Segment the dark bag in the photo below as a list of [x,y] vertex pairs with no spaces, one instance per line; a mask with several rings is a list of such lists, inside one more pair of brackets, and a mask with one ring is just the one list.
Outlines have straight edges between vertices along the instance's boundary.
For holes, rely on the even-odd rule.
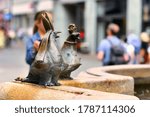
[[124,57],[125,51],[122,45],[121,46],[121,41],[118,45],[114,45],[111,41],[111,40],[108,39],[109,43],[111,44],[110,53],[110,60],[109,65],[114,65],[125,64],[128,62],[126,61],[125,61]]

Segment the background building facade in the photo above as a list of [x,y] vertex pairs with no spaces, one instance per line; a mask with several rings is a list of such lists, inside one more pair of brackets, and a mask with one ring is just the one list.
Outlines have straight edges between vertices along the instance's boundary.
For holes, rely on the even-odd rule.
[[142,29],[142,11],[143,1],[141,0],[69,0],[71,1],[65,0],[56,0],[55,3],[54,11],[56,24],[55,25],[57,29],[63,32],[62,37],[66,37],[67,33],[66,29],[69,23],[75,22],[77,25],[79,29],[84,27],[85,33],[85,41],[87,41],[90,45],[90,47],[91,53],[95,53],[97,47],[99,43],[105,36],[105,31],[107,24],[112,22],[116,23],[120,26],[121,30],[119,35],[124,37],[127,33],[131,31],[138,35],[139,35]]
[[23,30],[27,30],[33,27],[34,23],[33,18],[34,20],[34,15],[37,11],[46,10],[52,12],[53,10],[53,0],[29,0],[31,1],[27,0],[13,0],[11,7],[11,12],[13,15],[13,19],[11,23],[11,27],[16,30],[19,30],[21,27]]
[[75,23],[78,27],[79,32],[81,30],[79,29],[84,29],[85,33],[85,41],[89,43],[89,47],[91,51],[91,53],[95,53],[97,47],[99,43],[105,36],[105,30],[107,26],[108,23],[112,22],[116,23],[120,26],[121,30],[119,35],[121,36],[119,37],[125,36],[129,32],[131,31],[138,35],[142,32],[140,31],[145,31],[145,30],[150,32],[150,17],[149,19],[150,11],[150,0],[1,0],[0,3],[1,3],[1,7],[0,11],[8,11],[12,13],[13,17],[11,21],[11,27],[15,30],[19,30],[17,29],[22,28],[26,30],[29,28],[33,27],[33,19],[35,12],[42,10],[47,10],[53,13],[54,15],[54,24],[55,30],[61,31],[62,32],[60,41],[60,45],[64,41],[68,33],[67,28],[70,23]]

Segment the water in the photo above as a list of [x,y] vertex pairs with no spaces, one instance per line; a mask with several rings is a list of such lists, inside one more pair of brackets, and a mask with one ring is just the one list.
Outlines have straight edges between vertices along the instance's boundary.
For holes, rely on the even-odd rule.
[[141,100],[150,100],[150,84],[137,84],[139,85],[135,85],[134,89],[135,93],[134,95],[136,96]]

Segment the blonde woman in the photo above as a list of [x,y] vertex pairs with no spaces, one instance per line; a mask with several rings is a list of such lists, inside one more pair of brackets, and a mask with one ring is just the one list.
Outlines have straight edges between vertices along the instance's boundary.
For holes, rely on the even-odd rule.
[[34,60],[38,50],[41,40],[45,34],[47,29],[43,22],[43,18],[48,20],[50,25],[51,26],[47,27],[48,28],[52,28],[50,29],[54,30],[52,23],[51,25],[52,21],[52,17],[51,14],[46,11],[39,11],[41,12],[37,12],[35,15],[34,20],[33,35],[28,41],[26,47],[26,60],[27,64],[31,65]]

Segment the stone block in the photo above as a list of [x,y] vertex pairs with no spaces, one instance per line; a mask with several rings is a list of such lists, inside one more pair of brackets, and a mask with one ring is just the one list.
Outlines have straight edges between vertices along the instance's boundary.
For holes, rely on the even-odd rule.
[[125,95],[119,94],[109,93],[98,91],[91,90],[79,88],[68,86],[63,86],[45,87],[28,83],[10,82],[0,83],[0,99],[7,100],[138,100],[138,98],[134,96]]
[[[88,72],[81,72],[74,80],[70,81],[61,81],[60,80],[61,84],[71,86],[83,88],[89,89],[102,91],[107,92],[119,93],[124,94],[128,94],[133,95],[134,93],[134,82],[133,78],[129,76],[125,76],[110,74],[105,72],[100,69],[99,68],[98,70],[99,74],[94,74],[94,71],[97,70],[96,68],[92,68],[94,69],[88,70]],[[89,71],[93,70],[92,71],[92,72]]]

